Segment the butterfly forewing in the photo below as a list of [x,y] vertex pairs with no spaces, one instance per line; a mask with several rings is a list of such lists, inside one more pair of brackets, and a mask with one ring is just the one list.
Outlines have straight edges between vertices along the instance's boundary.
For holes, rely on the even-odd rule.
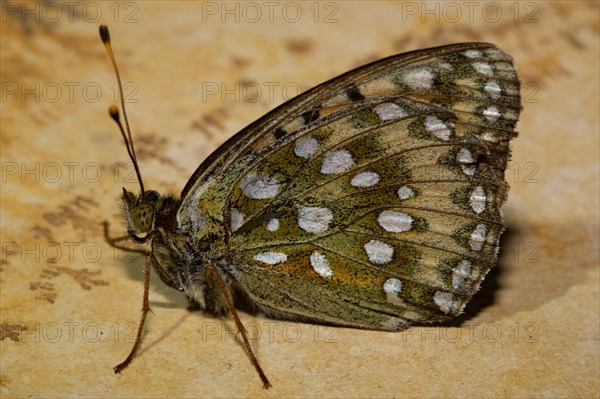
[[350,72],[317,87],[278,108],[233,137],[200,167],[183,191],[183,202],[178,215],[180,225],[193,231],[198,240],[209,237],[215,225],[208,220],[216,220],[226,225],[228,270],[249,299],[270,313],[357,327],[398,330],[414,321],[440,321],[459,314],[495,261],[503,224],[500,210],[509,189],[504,177],[513,131],[520,112],[519,82],[510,58],[492,44],[468,43],[423,50],[391,57]]

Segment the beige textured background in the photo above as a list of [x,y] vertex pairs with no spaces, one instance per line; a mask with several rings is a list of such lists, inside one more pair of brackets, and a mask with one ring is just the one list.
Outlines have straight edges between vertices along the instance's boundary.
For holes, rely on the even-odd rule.
[[[599,369],[599,45],[598,2],[567,1],[478,3],[368,2],[237,3],[207,2],[3,2],[1,29],[1,151],[2,165],[0,298],[1,324],[0,393],[2,397],[485,397],[599,397]],[[113,251],[103,240],[101,223],[108,219],[112,236],[123,234],[116,203],[122,186],[136,190],[121,139],[105,110],[114,99],[114,77],[97,33],[99,23],[110,24],[115,49],[131,102],[128,108],[146,186],[159,190],[179,192],[197,165],[225,139],[296,92],[371,60],[407,50],[454,42],[480,40],[496,43],[514,56],[523,81],[524,107],[508,179],[513,187],[505,211],[508,226],[498,267],[493,271],[461,320],[449,326],[417,327],[402,333],[382,333],[276,321],[242,312],[241,317],[257,340],[253,346],[275,388],[265,392],[236,338],[230,319],[217,319],[189,307],[185,298],[153,277],[150,296],[152,308],[139,356],[120,377],[111,369],[127,355],[134,326],[138,321],[142,287],[143,258]]]

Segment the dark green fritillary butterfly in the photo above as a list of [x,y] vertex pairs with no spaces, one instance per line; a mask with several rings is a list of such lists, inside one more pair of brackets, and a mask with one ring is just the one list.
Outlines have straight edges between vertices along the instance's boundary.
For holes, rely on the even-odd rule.
[[[124,213],[130,238],[137,242],[150,242],[152,251],[147,258],[144,306],[137,340],[127,360],[115,368],[118,373],[131,362],[139,344],[148,305],[148,285],[151,266],[166,284],[183,292],[207,311],[217,314],[230,311],[265,387],[270,385],[250,347],[232,298],[244,297],[269,316],[366,329],[400,331],[415,323],[442,322],[459,314],[476,291],[488,271],[495,265],[503,226],[501,209],[509,188],[503,177],[510,154],[509,141],[517,135],[514,128],[520,114],[520,84],[511,58],[491,43],[460,43],[396,55],[355,69],[316,87],[283,104],[229,139],[199,166],[178,198],[144,190],[129,129],[121,130],[142,187],[139,195],[123,190]],[[106,26],[100,32],[116,70]],[[115,106],[110,113],[119,121]]]

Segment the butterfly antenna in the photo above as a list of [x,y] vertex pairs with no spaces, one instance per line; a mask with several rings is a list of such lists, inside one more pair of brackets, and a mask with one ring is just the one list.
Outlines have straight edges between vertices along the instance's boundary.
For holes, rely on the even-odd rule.
[[141,194],[144,195],[144,187],[135,152],[131,131],[126,112],[124,98],[123,88],[117,64],[111,47],[109,31],[107,25],[101,25],[99,29],[100,37],[107,51],[117,78],[121,108],[122,110],[125,123],[125,130],[120,120],[119,111],[115,105],[111,105],[109,109],[109,113],[113,120],[117,123],[125,143],[129,156],[133,163],[141,190]]

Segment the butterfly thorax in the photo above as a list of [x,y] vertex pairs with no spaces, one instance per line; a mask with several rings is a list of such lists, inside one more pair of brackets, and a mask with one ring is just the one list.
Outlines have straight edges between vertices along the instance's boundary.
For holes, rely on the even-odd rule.
[[[184,291],[190,299],[199,304],[202,308],[215,313],[222,313],[225,309],[226,305],[217,294],[217,289],[207,275],[207,264],[221,265],[225,264],[225,249],[217,244],[224,241],[218,237],[220,229],[216,228],[212,234],[199,240],[181,229],[177,221],[177,213],[182,201],[171,195],[161,196],[153,191],[146,191],[143,195],[137,196],[130,192],[123,190],[123,215],[126,222],[129,235],[135,242],[150,242],[155,261],[153,264],[154,270],[165,284],[180,291]],[[214,227],[220,223],[210,223]]]

